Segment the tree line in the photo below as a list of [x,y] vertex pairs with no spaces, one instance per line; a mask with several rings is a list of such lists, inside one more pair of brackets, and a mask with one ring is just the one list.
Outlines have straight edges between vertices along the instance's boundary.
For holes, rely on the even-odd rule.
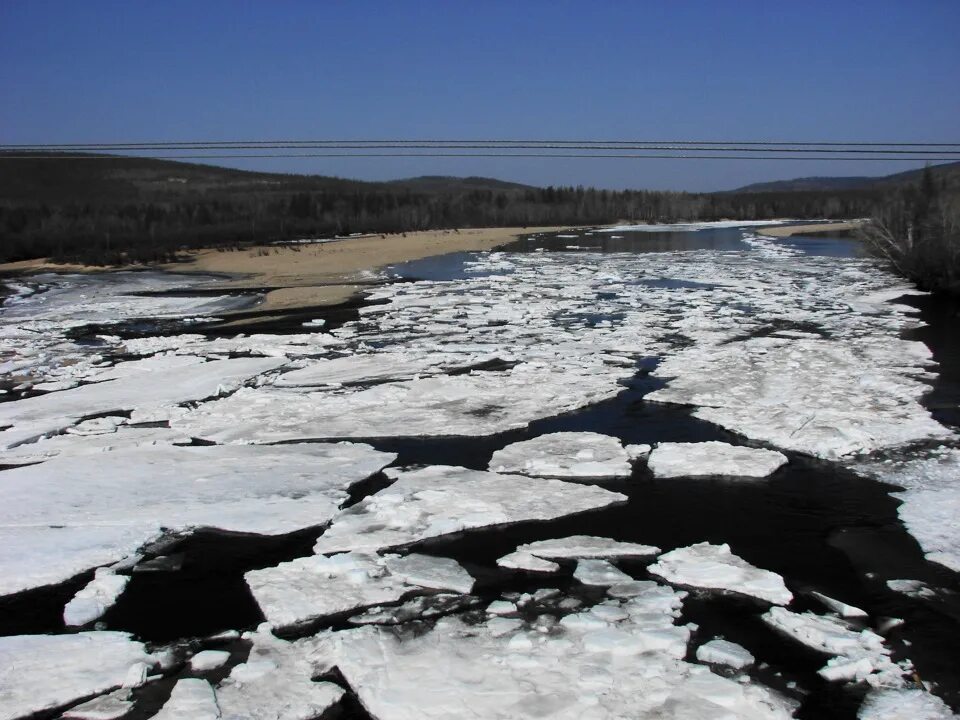
[[111,264],[173,260],[181,250],[200,247],[226,247],[354,233],[388,233],[435,229],[499,226],[586,225],[626,221],[644,223],[730,219],[767,219],[785,217],[849,218],[875,215],[884,208],[889,192],[877,190],[741,193],[694,193],[651,191],[614,191],[580,187],[424,190],[387,184],[343,183],[343,187],[301,190],[281,188],[206,189],[202,192],[119,198],[106,197],[75,201],[68,198],[41,201],[0,199],[0,260],[8,261],[40,257],[94,264]]

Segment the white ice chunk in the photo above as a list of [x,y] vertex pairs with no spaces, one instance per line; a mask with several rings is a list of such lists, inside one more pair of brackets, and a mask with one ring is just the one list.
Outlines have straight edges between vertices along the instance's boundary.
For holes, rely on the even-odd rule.
[[564,559],[591,559],[641,558],[657,555],[661,548],[635,543],[618,541],[605,537],[578,535],[537,541],[518,546],[518,551],[529,553],[541,558],[553,560]]
[[229,661],[230,653],[226,651],[212,650],[204,650],[192,656],[189,663],[192,670],[198,672],[208,672],[220,668]]
[[697,659],[704,663],[719,664],[725,665],[738,670],[753,664],[756,660],[751,653],[739,644],[716,638],[700,646],[696,652]]
[[302,642],[290,643],[274,637],[266,626],[262,626],[254,633],[247,633],[243,637],[253,643],[247,662],[234,667],[229,677],[219,685],[216,692],[218,705],[225,720],[313,720],[337,703],[343,695],[343,690],[334,683],[311,680],[316,673]]
[[936,597],[936,592],[919,580],[903,579],[888,580],[886,584],[891,590],[907,595],[911,597],[929,599]]
[[464,594],[471,593],[475,579],[458,563],[452,559],[420,554],[411,554],[403,557],[389,556],[385,558],[385,565],[390,574],[408,584],[440,590],[452,590]]
[[890,659],[890,650],[884,644],[882,637],[869,629],[857,630],[839,618],[808,613],[794,613],[781,607],[772,607],[763,617],[764,622],[777,630],[809,647],[834,656],[818,673],[828,680],[865,681],[874,686],[898,687],[904,683],[904,669]]
[[863,610],[857,607],[830,597],[812,590],[811,595],[821,602],[825,607],[843,617],[848,618],[864,618],[869,615]]
[[60,635],[27,635],[0,637],[0,718],[8,720],[55,709],[85,697],[110,691],[122,686],[129,668],[134,664],[151,661],[151,657],[145,653],[143,644],[132,640],[128,633],[103,631]]
[[756,478],[765,477],[788,462],[787,456],[775,451],[736,446],[716,441],[694,443],[661,443],[655,447],[648,458],[648,466],[656,477],[710,476],[715,475]]
[[98,619],[113,605],[124,590],[129,580],[129,576],[117,575],[109,568],[98,568],[92,581],[77,593],[65,607],[63,616],[66,626],[80,626],[85,625]]
[[629,477],[631,473],[630,457],[617,438],[592,432],[560,432],[540,436],[532,439],[511,444],[493,453],[489,466],[490,471],[505,473],[515,473],[539,477],[577,477],[586,478]]
[[688,547],[676,549],[659,557],[657,564],[648,567],[649,572],[672,583],[712,590],[722,590],[750,596],[776,604],[788,604],[793,597],[780,576],[775,573],[757,568],[731,552],[729,544],[715,545],[707,543],[700,543]]
[[554,572],[560,569],[559,564],[540,558],[529,553],[518,550],[501,557],[496,561],[498,566],[510,569],[522,570],[530,572]]
[[632,581],[633,578],[619,570],[606,560],[594,559],[578,560],[574,573],[575,578],[586,585],[605,586],[610,586]]
[[472,588],[473,579],[453,560],[420,555],[380,557],[352,552],[327,557],[315,556],[299,558],[274,567],[251,571],[245,574],[245,580],[269,623],[278,629],[295,626],[314,619],[376,605],[399,601],[404,595],[429,589],[449,589],[467,592]]
[[625,452],[626,451],[631,462],[634,462],[649,455],[652,449],[651,445],[647,444],[629,444],[624,447]]
[[302,368],[282,374],[275,380],[274,385],[278,387],[294,387],[336,385],[359,383],[381,382],[389,380],[408,380],[420,375],[439,372],[443,358],[432,355],[381,352],[368,354],[359,354],[327,360],[316,360]]
[[218,720],[221,716],[220,710],[217,704],[214,690],[206,680],[191,678],[182,678],[177,681],[172,690],[170,697],[159,712],[153,716],[156,720]]
[[867,694],[858,712],[857,720],[953,720],[957,717],[941,699],[921,689],[907,688],[882,688],[873,690]]
[[183,433],[163,427],[140,428],[120,427],[113,432],[95,435],[79,435],[69,432],[74,428],[69,428],[67,433],[39,439],[35,442],[20,445],[10,450],[0,453],[0,463],[12,465],[31,464],[48,460],[61,455],[72,456],[112,451],[121,449],[159,445],[190,444],[191,438]]
[[625,500],[625,496],[596,487],[553,480],[532,480],[519,476],[504,475],[449,466],[432,466],[412,471],[390,471],[397,479],[393,485],[363,500],[335,517],[330,527],[316,542],[315,552],[326,553],[354,550],[373,550],[404,545],[428,538],[475,528],[532,520],[544,520],[603,507]]

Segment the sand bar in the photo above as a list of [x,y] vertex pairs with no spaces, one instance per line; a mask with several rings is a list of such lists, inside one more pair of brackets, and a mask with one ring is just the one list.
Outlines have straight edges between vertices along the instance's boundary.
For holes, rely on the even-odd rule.
[[855,220],[851,221],[797,225],[784,225],[769,227],[762,227],[757,230],[764,235],[776,237],[787,237],[800,234],[806,234],[832,232],[847,231],[856,229],[862,225],[864,221]]
[[359,237],[315,244],[254,246],[237,251],[206,249],[189,253],[184,262],[164,266],[165,269],[181,272],[221,273],[237,276],[229,285],[235,287],[270,288],[261,309],[266,310],[338,304],[376,281],[370,272],[384,266],[451,252],[489,250],[508,243],[521,234],[558,231],[563,227],[508,227],[473,229],[424,231]]

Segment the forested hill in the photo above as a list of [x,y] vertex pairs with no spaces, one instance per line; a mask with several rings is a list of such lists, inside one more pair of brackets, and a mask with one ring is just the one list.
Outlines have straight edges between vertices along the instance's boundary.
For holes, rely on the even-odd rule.
[[[836,191],[900,186],[919,183],[924,170],[919,169],[884,176],[874,177],[859,176],[851,177],[808,177],[762,183],[752,184],[730,191],[734,193],[744,193],[812,191]],[[960,162],[929,166],[932,176],[949,188],[960,187]]]
[[182,248],[253,243],[355,232],[392,232],[439,228],[581,224],[601,224],[625,220],[639,222],[790,217],[860,217],[874,214],[889,191],[878,186],[858,189],[697,194],[673,192],[599,190],[580,187],[534,187],[483,178],[424,177],[377,183],[329,177],[251,172],[166,160],[109,156],[76,158],[34,155],[23,159],[0,158],[0,261],[47,256],[103,263],[169,259]]

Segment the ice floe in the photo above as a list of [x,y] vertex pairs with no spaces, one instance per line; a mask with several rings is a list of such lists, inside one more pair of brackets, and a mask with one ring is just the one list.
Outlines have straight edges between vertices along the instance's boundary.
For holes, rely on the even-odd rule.
[[417,554],[404,557],[389,555],[385,557],[351,552],[328,557],[317,556],[301,557],[274,567],[246,572],[245,580],[268,622],[274,627],[281,629],[292,627],[315,619],[376,605],[398,601],[405,595],[430,589],[469,592],[473,585],[473,578],[453,560]]
[[228,662],[230,657],[230,652],[219,650],[204,650],[197,653],[191,657],[189,662],[191,670],[198,672],[208,672],[220,668]]
[[697,659],[704,663],[725,665],[738,670],[753,664],[755,660],[754,656],[741,645],[725,640],[715,638],[699,646],[696,652]]
[[562,432],[544,435],[525,441],[514,443],[493,453],[489,466],[490,471],[505,473],[515,473],[540,477],[569,477],[590,478],[629,477],[631,473],[630,457],[617,438],[591,432]]
[[475,625],[456,618],[443,618],[428,632],[399,634],[376,626],[331,633],[314,638],[311,656],[319,672],[336,666],[356,693],[365,709],[379,720],[467,717],[500,718],[541,717],[600,720],[619,718],[671,717],[693,720],[729,717],[770,720],[790,717],[793,706],[774,692],[754,683],[741,683],[712,674],[707,668],[684,662],[690,630],[674,624],[684,595],[650,582],[642,593],[626,601],[609,600],[597,607],[597,611],[565,616],[561,624],[496,617]]
[[315,545],[315,552],[328,553],[355,550],[374,550],[405,545],[428,538],[481,527],[531,520],[545,520],[603,507],[627,500],[624,495],[593,486],[548,479],[532,480],[521,476],[505,475],[450,466],[430,466],[422,469],[402,471],[389,470],[387,474],[397,479],[392,485],[339,513]]
[[[37,435],[48,433],[55,428],[66,428],[85,417],[129,410],[135,408],[175,404],[212,397],[235,389],[251,378],[280,366],[285,361],[273,358],[239,358],[199,363],[187,367],[136,373],[129,376],[0,404],[0,425],[13,425],[16,429],[40,427],[44,430]],[[0,443],[4,442],[5,433],[0,432]]]
[[85,625],[98,619],[113,605],[124,590],[129,580],[128,576],[118,575],[110,568],[97,568],[93,580],[77,593],[65,607],[63,616],[66,626],[80,626]]
[[153,716],[156,720],[219,720],[221,713],[216,701],[214,690],[206,680],[191,678],[182,678],[176,682],[169,698],[158,713]]
[[345,691],[331,682],[313,680],[316,670],[302,641],[291,643],[274,637],[267,626],[261,626],[254,632],[244,634],[244,639],[252,643],[247,661],[234,667],[229,676],[216,688],[216,698],[224,720],[312,720],[320,716],[339,701]]
[[27,635],[0,637],[0,718],[8,720],[58,708],[87,697],[122,687],[129,671],[136,664],[153,665],[153,658],[145,652],[143,644],[133,640],[127,632],[95,631],[62,635]]
[[857,720],[953,720],[957,717],[941,699],[923,690],[913,689],[882,688],[869,691],[858,712]]
[[367,438],[409,436],[468,436],[487,435],[523,427],[535,419],[560,414],[615,395],[622,389],[607,378],[593,376],[585,372],[525,364],[504,372],[482,372],[387,383],[354,392],[297,392],[275,388],[245,388],[221,400],[208,402],[170,423],[175,429],[217,443],[267,443],[303,439]]
[[839,618],[805,613],[795,613],[780,607],[772,607],[763,617],[764,622],[777,630],[811,648],[833,656],[818,673],[828,681],[864,681],[873,686],[897,687],[903,685],[906,671],[910,669],[910,665],[901,666],[890,659],[890,649],[885,646],[882,637],[869,629],[858,630]]
[[632,581],[632,577],[618,569],[608,561],[599,559],[584,559],[578,561],[574,573],[574,578],[586,585],[603,586],[610,586]]
[[766,477],[788,462],[787,456],[775,451],[737,446],[715,441],[691,443],[660,443],[651,452],[647,462],[648,466],[656,477],[668,478],[689,476],[693,477],[717,475],[736,477],[759,478]]
[[649,400],[698,406],[693,415],[759,441],[832,460],[923,439],[948,437],[952,433],[932,419],[919,401],[930,387],[914,376],[929,360],[918,354],[915,343],[889,336],[844,343],[826,339],[809,340],[768,337],[758,337],[705,348],[698,346],[667,357],[654,374],[672,378],[666,387],[648,395]]
[[775,604],[789,604],[793,598],[792,594],[786,587],[781,576],[775,573],[757,568],[731,552],[729,544],[715,545],[705,542],[674,550],[658,557],[658,562],[648,568],[650,573],[675,584],[711,590],[719,590],[750,596]]
[[537,541],[518,546],[517,552],[525,552],[548,560],[571,559],[607,559],[651,557],[661,552],[658,547],[614,540],[610,538],[584,535],[578,535]]
[[119,560],[163,533],[207,527],[228,531],[277,535],[328,522],[347,498],[349,486],[376,473],[396,457],[361,444],[341,443],[278,446],[269,448],[245,446],[143,447],[100,454],[55,458],[45,463],[7,470],[3,473],[4,499],[0,514],[0,563],[0,594],[67,579],[86,568]]
[[928,560],[941,564],[960,573],[960,487],[956,481],[960,476],[960,449],[943,447],[923,453],[921,457],[855,465],[854,469],[872,477],[904,488],[903,492],[893,494],[904,503],[897,509],[900,519],[923,549]]
[[554,572],[560,569],[560,565],[552,561],[546,560],[526,552],[519,550],[500,557],[496,562],[498,566],[509,569],[521,570],[531,572]]

